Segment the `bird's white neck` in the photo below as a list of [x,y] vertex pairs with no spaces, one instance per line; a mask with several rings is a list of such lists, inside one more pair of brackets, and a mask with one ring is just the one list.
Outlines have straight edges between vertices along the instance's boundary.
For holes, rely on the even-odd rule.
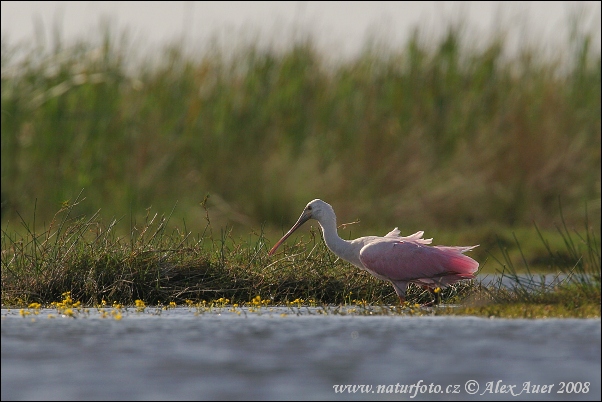
[[318,221],[322,230],[325,243],[330,250],[339,257],[356,265],[356,259],[353,254],[351,243],[339,237],[337,230],[336,221],[336,217],[329,217],[318,220]]

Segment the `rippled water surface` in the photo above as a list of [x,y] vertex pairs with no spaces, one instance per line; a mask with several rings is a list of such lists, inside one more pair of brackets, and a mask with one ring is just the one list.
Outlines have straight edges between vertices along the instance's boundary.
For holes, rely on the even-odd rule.
[[[120,321],[102,317],[94,311],[88,318],[48,317],[50,310],[43,310],[39,316],[22,318],[16,310],[2,310],[1,335],[1,400],[32,399],[348,399],[480,400],[485,399],[510,400],[600,400],[601,350],[601,320],[556,319],[538,320],[513,320],[460,317],[357,316],[318,315],[309,308],[298,316],[285,309],[238,315],[227,311],[196,315],[187,308],[176,308],[154,316],[149,309],[146,313],[127,312]],[[368,385],[373,387],[352,391],[334,392],[337,385]],[[531,386],[548,386],[544,395],[524,392],[525,383]],[[500,391],[512,391],[516,396]]]

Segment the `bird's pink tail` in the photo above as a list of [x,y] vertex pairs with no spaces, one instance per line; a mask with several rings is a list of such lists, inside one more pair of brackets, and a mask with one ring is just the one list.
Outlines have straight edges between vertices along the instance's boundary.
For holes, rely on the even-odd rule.
[[449,272],[450,276],[457,275],[461,279],[466,279],[474,277],[474,273],[478,270],[479,263],[473,259],[463,254],[463,253],[471,250],[478,246],[460,247],[436,246],[434,247],[440,251],[442,256],[445,261],[445,267],[447,272]]

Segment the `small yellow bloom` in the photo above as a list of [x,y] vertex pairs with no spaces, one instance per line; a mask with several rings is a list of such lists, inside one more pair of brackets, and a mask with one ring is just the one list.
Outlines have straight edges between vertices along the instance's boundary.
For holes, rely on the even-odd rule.
[[63,304],[67,305],[71,305],[73,302],[72,298],[71,297],[70,291],[66,292],[65,292],[62,294],[63,298]]
[[228,303],[229,303],[230,300],[226,298],[220,297],[219,299],[215,300],[214,299],[214,303],[224,305]]
[[434,293],[439,293],[443,290],[439,287],[438,287],[434,289]]
[[138,299],[136,301],[135,299],[136,311],[139,312],[144,312],[144,311],[146,307],[145,303],[142,300]]
[[30,303],[28,307],[28,308],[33,309],[39,309],[41,308],[41,304],[36,302],[32,303]]

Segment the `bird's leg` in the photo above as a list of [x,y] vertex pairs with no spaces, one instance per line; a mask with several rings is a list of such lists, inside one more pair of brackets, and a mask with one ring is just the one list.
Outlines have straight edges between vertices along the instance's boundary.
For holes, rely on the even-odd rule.
[[428,291],[433,294],[434,298],[434,299],[429,302],[423,304],[421,307],[430,307],[435,305],[439,305],[441,301],[440,292],[441,294],[441,288],[438,287],[434,289],[426,285],[422,285],[421,288],[426,291]]
[[400,302],[400,307],[404,307],[407,304],[406,299],[406,295],[407,283],[399,282],[400,283],[392,282],[393,285]]

